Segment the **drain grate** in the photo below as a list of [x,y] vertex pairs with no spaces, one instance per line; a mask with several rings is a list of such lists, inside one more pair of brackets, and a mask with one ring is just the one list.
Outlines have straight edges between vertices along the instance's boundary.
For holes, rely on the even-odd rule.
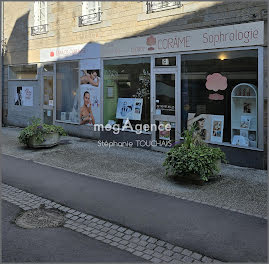
[[15,224],[23,228],[30,229],[36,228],[57,227],[62,226],[65,222],[65,217],[63,213],[58,210],[54,209],[50,209],[42,208],[43,207],[35,209],[28,210],[23,212],[18,215],[15,221]]

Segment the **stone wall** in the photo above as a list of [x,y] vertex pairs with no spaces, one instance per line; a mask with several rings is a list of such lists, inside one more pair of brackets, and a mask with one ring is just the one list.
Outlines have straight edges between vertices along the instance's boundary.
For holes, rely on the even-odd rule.
[[183,6],[179,8],[147,14],[146,11],[146,2],[141,1],[125,2],[107,2],[101,2],[102,12],[102,21],[96,24],[78,27],[78,18],[81,14],[81,2],[48,2],[48,23],[49,33],[35,36],[31,36],[31,26],[33,26],[33,8],[34,2],[5,2],[4,8],[5,16],[4,22],[5,30],[5,36],[8,40],[8,51],[5,59],[6,64],[15,64],[22,63],[39,62],[39,49],[53,47],[79,44],[83,43],[94,42],[102,43],[112,41],[116,39],[130,37],[161,33],[166,33],[170,31],[183,31],[193,29],[256,21],[265,19],[264,10],[268,10],[266,1],[238,2],[219,2],[215,1],[205,2],[197,2],[189,1],[183,2]]

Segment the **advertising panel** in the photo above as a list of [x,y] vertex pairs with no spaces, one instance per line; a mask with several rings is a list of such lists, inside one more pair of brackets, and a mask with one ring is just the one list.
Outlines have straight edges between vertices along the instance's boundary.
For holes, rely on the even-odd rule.
[[96,66],[96,62],[94,59],[93,61],[89,60],[87,64],[85,61],[82,65],[81,63],[80,72],[80,125],[100,124],[100,95],[101,87],[100,72],[100,68],[98,69],[91,67],[91,63],[92,61],[92,66]]
[[143,99],[139,98],[118,98],[118,100],[116,116],[117,119],[122,119],[137,120],[141,120],[141,116],[143,103]]
[[14,97],[14,105],[27,106],[33,106],[33,87],[20,86],[22,87],[17,87],[15,88]]

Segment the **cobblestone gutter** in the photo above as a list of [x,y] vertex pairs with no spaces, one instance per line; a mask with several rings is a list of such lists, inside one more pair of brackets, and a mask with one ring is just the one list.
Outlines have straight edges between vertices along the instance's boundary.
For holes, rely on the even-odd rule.
[[113,223],[88,214],[83,213],[41,197],[35,195],[5,184],[2,184],[2,199],[18,206],[24,210],[28,210],[38,208],[43,205],[46,208],[53,208],[57,209],[65,214],[65,222],[63,226],[70,229],[83,234],[89,237],[118,248],[122,250],[125,250],[148,261],[155,263],[169,263],[173,264],[184,263],[215,263],[220,261],[211,258],[170,243],[146,235]]

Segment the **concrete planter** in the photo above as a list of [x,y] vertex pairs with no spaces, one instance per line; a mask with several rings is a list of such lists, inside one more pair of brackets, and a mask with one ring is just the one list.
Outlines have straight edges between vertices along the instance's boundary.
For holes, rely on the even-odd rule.
[[33,136],[29,139],[28,146],[28,147],[33,148],[47,148],[52,147],[58,145],[60,137],[58,133],[47,133],[49,134],[45,134],[44,137],[45,138],[44,142],[40,143],[38,143],[36,138],[37,137]]
[[[176,178],[183,181],[192,183],[197,184],[203,184],[207,182],[205,181],[203,181],[198,175],[194,174],[184,174],[180,175],[177,175]],[[210,181],[215,180],[220,177],[217,175],[217,171],[216,171],[207,179]],[[217,160],[215,161],[217,162],[215,162],[218,169],[218,171],[220,171],[221,165],[221,159]]]

